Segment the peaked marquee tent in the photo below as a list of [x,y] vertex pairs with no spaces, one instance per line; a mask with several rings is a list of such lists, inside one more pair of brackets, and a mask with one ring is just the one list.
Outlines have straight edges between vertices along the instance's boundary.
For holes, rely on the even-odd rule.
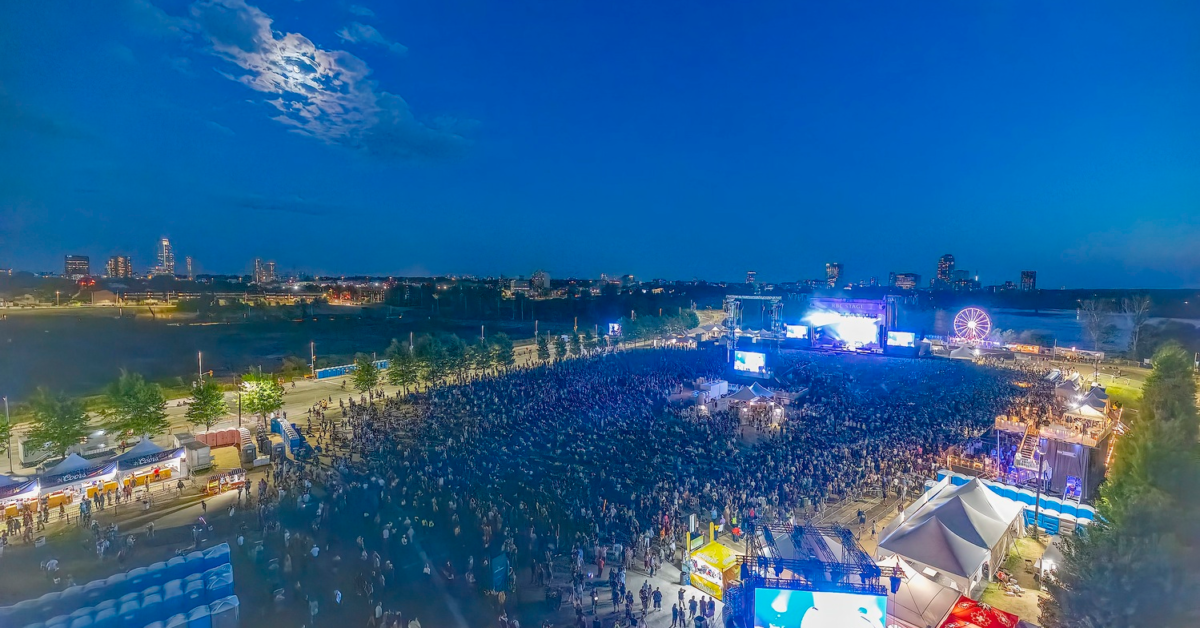
[[928,568],[936,572],[961,593],[969,593],[981,581],[986,580],[1003,561],[1016,537],[1022,533],[1023,506],[994,494],[977,479],[957,487],[944,483],[940,483],[884,530],[877,550],[880,556],[898,556],[920,569]]

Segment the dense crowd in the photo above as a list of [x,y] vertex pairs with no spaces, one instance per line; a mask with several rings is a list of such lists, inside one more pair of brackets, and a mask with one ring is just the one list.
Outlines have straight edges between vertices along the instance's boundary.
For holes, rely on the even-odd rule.
[[[371,623],[390,626],[401,619],[382,609],[390,582],[412,594],[412,587],[430,586],[429,595],[483,590],[497,613],[503,613],[504,592],[517,582],[537,584],[570,579],[568,598],[582,626],[587,604],[584,581],[592,575],[610,582],[613,614],[625,625],[638,625],[632,591],[624,590],[625,571],[635,565],[649,573],[664,561],[676,560],[688,514],[731,527],[751,519],[796,521],[817,511],[822,504],[866,490],[895,495],[907,489],[907,480],[931,474],[945,448],[976,436],[1026,392],[1015,384],[1023,373],[943,360],[904,360],[810,353],[788,355],[776,367],[783,387],[796,393],[781,429],[751,444],[742,439],[738,412],[696,413],[681,390],[700,377],[719,377],[726,369],[724,350],[644,350],[592,357],[480,377],[466,384],[400,397],[373,392],[348,401],[328,399],[310,411],[311,440],[324,451],[319,464],[282,466],[261,505],[260,523],[270,526],[269,505],[275,502],[311,521],[300,547],[316,558],[322,544],[341,557],[354,556],[355,592],[371,600]],[[641,589],[642,613],[663,594]],[[673,612],[697,606],[681,597]],[[331,516],[354,525],[327,526]]]

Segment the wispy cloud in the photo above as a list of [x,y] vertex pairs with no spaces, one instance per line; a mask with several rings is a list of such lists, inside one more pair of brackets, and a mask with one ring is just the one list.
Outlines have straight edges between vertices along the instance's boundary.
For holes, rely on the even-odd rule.
[[225,126],[213,121],[206,121],[206,126],[212,130],[223,135],[232,136],[237,135],[234,131]]
[[[273,19],[262,10],[241,0],[198,0],[190,5],[188,18],[169,16],[146,0],[129,0],[143,21],[181,36],[193,46],[226,62],[217,72],[263,95],[262,101],[271,105],[279,112],[272,119],[301,134],[383,159],[421,159],[455,154],[469,144],[463,132],[470,124],[442,117],[428,123],[418,120],[403,97],[381,90],[371,76],[371,68],[362,60],[345,50],[329,50],[318,46],[302,34],[273,30]],[[355,23],[338,33],[347,41],[384,46],[396,52],[404,47],[389,41],[372,27]]]
[[354,43],[374,45],[384,47],[396,54],[405,54],[408,48],[403,45],[392,41],[383,36],[375,27],[358,22],[354,22],[336,32],[343,41]]
[[367,7],[359,5],[351,5],[347,8],[352,14],[367,18],[374,17],[375,15],[374,11]]

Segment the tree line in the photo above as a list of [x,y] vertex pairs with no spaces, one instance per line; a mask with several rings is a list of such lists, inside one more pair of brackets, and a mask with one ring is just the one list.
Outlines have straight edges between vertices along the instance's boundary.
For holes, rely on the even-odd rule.
[[1125,628],[1189,626],[1200,622],[1200,605],[1194,593],[1200,585],[1200,452],[1196,439],[1200,432],[1192,354],[1173,342],[1162,347],[1154,354],[1153,369],[1145,383],[1138,413],[1123,421],[1128,427],[1117,440],[1107,480],[1101,488],[1097,521],[1077,535],[1063,537],[1064,562],[1047,584],[1051,596],[1042,600],[1042,623],[1049,628]]

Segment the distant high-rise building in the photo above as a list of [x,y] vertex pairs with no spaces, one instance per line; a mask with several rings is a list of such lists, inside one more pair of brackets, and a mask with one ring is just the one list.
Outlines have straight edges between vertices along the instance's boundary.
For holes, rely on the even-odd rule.
[[550,288],[550,276],[546,271],[538,270],[532,274],[530,282],[532,289],[549,290]]
[[919,285],[920,279],[920,275],[916,273],[892,273],[889,278],[889,285],[904,290],[913,290]]
[[106,273],[109,278],[127,279],[133,276],[132,266],[130,257],[126,256],[113,256],[108,259]]
[[256,258],[254,262],[254,281],[259,284],[266,284],[274,282],[276,278],[276,265],[274,261],[264,261]]
[[895,272],[889,272],[888,279],[888,287],[894,287],[896,283],[896,279],[897,275]]
[[936,281],[941,287],[946,287],[952,284],[955,267],[955,257],[951,254],[945,254],[938,259]]
[[634,275],[630,274],[627,274],[621,277],[621,283],[623,287],[631,287],[636,285],[636,280]]
[[77,255],[66,255],[64,266],[64,277],[77,280],[90,275],[90,260],[89,256]]
[[187,277],[189,281],[194,280],[193,265],[193,260],[191,256],[186,256],[185,259],[186,267],[186,271]]
[[957,269],[953,273],[951,279],[951,287],[955,290],[969,291],[979,289],[978,277],[972,277],[969,271],[964,269],[961,270]]
[[828,287],[836,287],[840,283],[843,269],[843,265],[840,263],[826,263],[826,279]]
[[756,271],[750,270],[752,271],[747,271],[746,280],[746,284],[754,284],[756,281]]
[[168,237],[161,238],[158,246],[157,257],[158,263],[154,274],[174,275],[175,271],[175,259],[172,247]]
[[1026,270],[1021,272],[1020,281],[1020,289],[1023,291],[1032,291],[1036,290],[1036,271]]

